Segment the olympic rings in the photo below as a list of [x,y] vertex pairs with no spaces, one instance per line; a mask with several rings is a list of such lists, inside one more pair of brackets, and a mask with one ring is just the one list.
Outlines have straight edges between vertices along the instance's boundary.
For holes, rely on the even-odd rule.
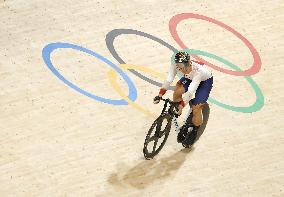
[[[130,29],[114,29],[107,34],[105,39],[107,47],[114,58],[121,64],[126,64],[124,60],[122,60],[116,51],[114,47],[114,39],[118,36],[124,34],[132,34],[137,35],[148,38],[154,41],[159,43],[164,46],[176,53],[178,50],[169,44],[159,38],[141,31]],[[136,71],[132,69],[129,69],[130,73],[131,72],[140,78],[158,87],[162,87],[162,83],[160,83],[151,79],[150,79]],[[170,90],[174,90],[175,88],[175,86],[170,86],[169,88]]]
[[227,74],[238,76],[246,76],[255,74],[260,71],[261,65],[261,61],[260,57],[258,53],[252,44],[243,36],[238,32],[231,27],[223,23],[212,18],[197,14],[189,13],[181,13],[183,14],[178,14],[174,16],[170,19],[169,25],[169,29],[173,38],[179,45],[182,49],[186,49],[187,48],[178,35],[176,28],[178,23],[183,20],[185,19],[192,18],[204,20],[215,24],[220,26],[229,31],[239,38],[249,49],[254,59],[253,66],[248,69],[244,71],[239,70],[235,71],[224,69],[214,65],[197,56],[193,55],[194,58],[219,71],[223,72]]
[[[137,91],[135,86],[131,80],[122,70],[128,69],[131,72],[140,78],[156,86],[161,87],[162,84],[146,77],[133,69],[135,69],[149,73],[161,79],[161,74],[146,67],[144,67],[127,64],[121,59],[114,48],[114,40],[118,35],[125,34],[134,34],[148,38],[161,44],[174,52],[179,51],[172,46],[159,38],[140,31],[129,29],[115,29],[106,34],[106,43],[109,50],[113,56],[122,66],[117,66],[102,56],[88,49],[73,44],[65,43],[50,43],[43,48],[42,55],[44,61],[50,70],[61,80],[70,87],[82,94],[96,100],[106,103],[116,105],[127,105],[128,103],[145,114],[152,116],[154,114],[133,102],[137,99]],[[259,55],[256,50],[248,40],[235,30],[221,22],[205,16],[189,13],[184,13],[174,16],[170,21],[170,30],[173,37],[183,49],[191,54],[196,59],[201,61],[215,69],[228,74],[239,76],[245,76],[245,78],[253,88],[256,95],[256,99],[255,103],[247,107],[238,107],[225,104],[209,97],[209,101],[223,108],[238,112],[248,113],[258,111],[264,104],[264,98],[260,89],[250,76],[249,78],[247,75],[258,73],[261,65],[261,61]],[[213,54],[199,50],[187,49],[178,36],[176,30],[177,23],[187,18],[193,18],[205,20],[221,26],[231,32],[244,42],[247,45],[253,56],[254,60],[253,66],[247,70],[243,71],[237,66],[226,60]],[[110,65],[114,70],[109,71],[108,74],[111,84],[123,99],[117,100],[103,98],[90,93],[78,87],[63,77],[53,65],[51,61],[51,54],[54,50],[61,48],[69,48],[84,52],[97,58]],[[225,64],[236,71],[234,71],[221,68],[209,63],[196,55],[206,56],[212,58]],[[127,97],[116,82],[117,71],[127,83],[129,94]],[[170,89],[173,90],[175,87],[171,85]]]
[[69,48],[83,52],[93,56],[101,60],[109,65],[117,72],[121,75],[123,79],[127,82],[129,94],[128,96],[129,100],[134,101],[136,100],[137,96],[137,91],[135,86],[131,80],[121,69],[111,62],[104,57],[88,49],[72,44],[67,43],[63,43],[57,42],[59,43],[51,43],[47,45],[43,48],[42,55],[44,61],[50,70],[62,81],[70,87],[78,92],[82,94],[98,101],[110,104],[117,105],[129,105],[127,104],[129,103],[122,99],[118,100],[115,100],[103,98],[90,93],[80,88],[74,84],[63,77],[59,72],[53,65],[51,61],[51,53],[56,49],[65,48]]
[[[155,114],[143,108],[139,105],[127,98],[123,91],[116,82],[117,73],[112,70],[111,69],[108,73],[109,78],[112,86],[119,94],[122,98],[126,100],[129,104],[143,113],[150,116],[155,116]],[[121,64],[119,67],[123,70],[125,71],[127,69],[133,69],[140,70],[144,72],[148,73],[160,78],[160,79],[164,79],[165,76],[147,67],[140,66],[128,64]]]

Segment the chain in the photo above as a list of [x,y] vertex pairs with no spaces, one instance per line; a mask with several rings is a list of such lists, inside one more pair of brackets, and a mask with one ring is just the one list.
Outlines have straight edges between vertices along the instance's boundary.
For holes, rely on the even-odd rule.
[[173,120],[175,126],[175,130],[178,134],[179,132],[179,127],[176,117],[174,115]]
[[[177,120],[176,116],[173,117],[173,121],[175,128],[175,130],[178,134],[180,129],[178,122],[177,121]],[[192,109],[190,108],[187,113],[184,120],[182,125],[185,124],[186,121],[192,111]]]

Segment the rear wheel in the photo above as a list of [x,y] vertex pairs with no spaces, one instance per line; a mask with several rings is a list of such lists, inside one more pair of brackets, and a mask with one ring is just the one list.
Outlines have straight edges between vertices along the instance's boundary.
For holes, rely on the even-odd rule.
[[198,130],[197,136],[195,141],[197,141],[203,133],[207,125],[207,123],[209,119],[210,112],[210,108],[208,103],[205,103],[202,110],[203,119],[203,123],[201,125]]
[[[203,133],[206,127],[209,117],[210,112],[210,108],[208,104],[209,103],[205,103],[205,105],[203,107],[202,112],[203,118],[203,122],[200,126],[195,137],[194,135],[189,136],[190,138],[194,138],[194,142],[192,143],[194,143],[198,140],[199,140],[200,137]],[[182,143],[183,147],[188,148],[192,147],[192,145],[188,145],[187,143]],[[191,119],[187,120],[187,124],[191,124],[192,126],[192,121],[191,117],[188,117]],[[189,135],[192,133],[188,133]],[[191,116],[193,114],[189,115]],[[189,141],[191,141],[190,139]]]

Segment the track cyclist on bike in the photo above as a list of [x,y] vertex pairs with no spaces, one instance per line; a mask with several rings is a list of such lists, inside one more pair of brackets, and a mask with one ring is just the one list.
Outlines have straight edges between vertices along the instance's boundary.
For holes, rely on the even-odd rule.
[[[192,145],[197,137],[197,133],[198,129],[203,122],[202,117],[202,108],[204,104],[207,100],[211,91],[213,83],[213,78],[212,73],[202,62],[198,62],[190,59],[190,55],[186,52],[179,51],[175,55],[175,64],[171,64],[169,72],[167,78],[163,84],[158,95],[154,99],[154,104],[157,104],[166,92],[170,85],[173,81],[178,71],[182,73],[183,77],[177,82],[173,95],[173,101],[179,103],[177,114],[180,115],[182,114],[182,110],[185,106],[191,99],[191,98],[195,92],[195,97],[192,101],[192,117],[193,129],[190,135],[185,134],[179,135],[178,140],[179,144],[181,142],[188,145]],[[185,95],[182,97],[183,93]]]

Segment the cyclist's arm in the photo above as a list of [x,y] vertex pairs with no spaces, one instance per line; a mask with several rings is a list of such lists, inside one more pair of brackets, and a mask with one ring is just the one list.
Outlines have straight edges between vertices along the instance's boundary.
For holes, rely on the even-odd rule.
[[165,81],[162,86],[162,89],[163,87],[166,91],[168,89],[170,85],[173,81],[177,73],[176,69],[174,64],[171,64],[168,74],[168,75]]

